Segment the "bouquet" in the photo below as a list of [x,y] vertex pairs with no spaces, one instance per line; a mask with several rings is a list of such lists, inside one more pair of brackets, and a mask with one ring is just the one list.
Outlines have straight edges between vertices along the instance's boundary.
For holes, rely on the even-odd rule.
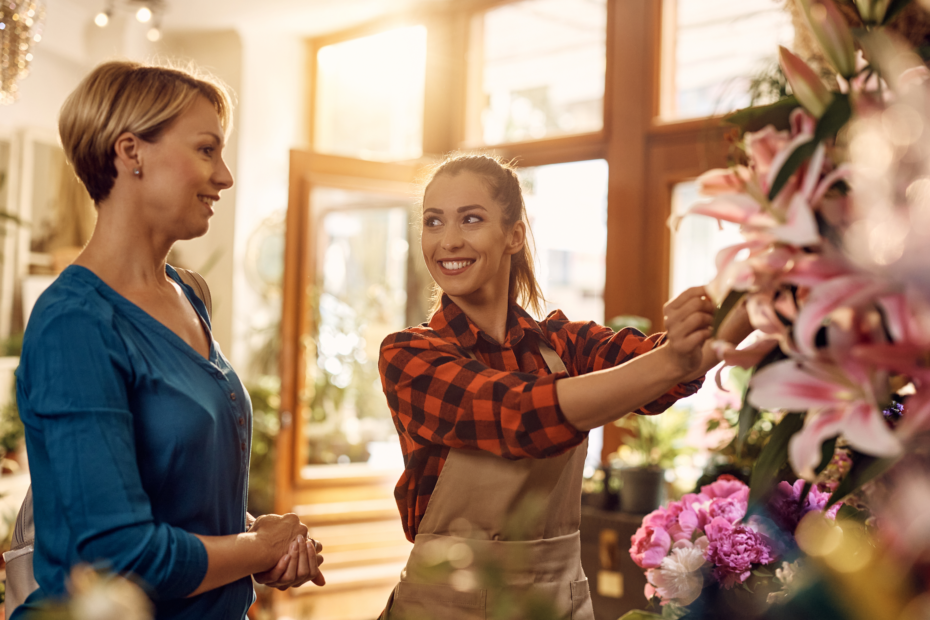
[[840,504],[827,510],[826,505],[830,495],[799,480],[793,484],[781,482],[773,495],[766,516],[748,514],[749,486],[731,476],[725,475],[713,483],[702,487],[698,493],[688,494],[647,515],[631,540],[630,554],[634,562],[646,571],[645,597],[673,610],[669,615],[680,618],[708,586],[729,590],[739,586],[747,588],[748,579],[755,577],[753,587],[769,591],[768,601],[779,600],[779,590],[786,587],[798,564],[787,560],[797,557],[797,547],[794,536],[800,522],[808,513],[821,513],[828,519],[835,519]]

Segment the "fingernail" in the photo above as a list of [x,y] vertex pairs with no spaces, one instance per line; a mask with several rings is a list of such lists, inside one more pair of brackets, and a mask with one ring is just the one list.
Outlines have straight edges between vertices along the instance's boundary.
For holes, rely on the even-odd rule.
[[292,542],[289,548],[290,553],[294,554],[297,550],[297,541],[293,541],[295,542]]
[[297,542],[301,544],[303,544],[305,543],[305,539],[303,535],[298,535]]

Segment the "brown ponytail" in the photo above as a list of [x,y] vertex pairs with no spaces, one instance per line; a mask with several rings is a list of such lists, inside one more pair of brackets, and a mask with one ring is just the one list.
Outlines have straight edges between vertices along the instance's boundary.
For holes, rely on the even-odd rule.
[[[448,157],[434,169],[428,178],[423,191],[424,197],[431,183],[440,175],[456,176],[463,172],[471,172],[482,177],[486,182],[492,198],[503,207],[503,224],[509,227],[522,220],[526,227],[526,239],[522,249],[511,257],[511,266],[508,292],[509,300],[529,309],[537,316],[542,316],[545,300],[535,276],[533,238],[527,216],[519,180],[513,162],[505,162],[499,158],[480,154],[455,154]],[[438,285],[434,283],[432,313],[439,309],[442,292]]]

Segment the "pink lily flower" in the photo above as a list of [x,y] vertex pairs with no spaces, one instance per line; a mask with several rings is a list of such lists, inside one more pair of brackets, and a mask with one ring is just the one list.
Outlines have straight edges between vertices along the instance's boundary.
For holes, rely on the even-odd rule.
[[711,346],[718,359],[723,361],[726,366],[736,366],[747,369],[754,367],[780,343],[778,338],[767,336],[758,339],[746,347],[739,349],[731,343],[723,340],[714,340]]
[[798,0],[813,34],[827,58],[840,75],[847,78],[855,74],[855,48],[853,36],[845,19],[832,0]]
[[837,277],[826,281],[813,288],[808,299],[800,310],[794,326],[794,339],[801,354],[810,357],[816,357],[817,353],[814,343],[815,336],[826,318],[839,308],[852,308],[871,300],[887,290],[888,284],[870,275],[858,274]]
[[816,118],[821,118],[833,99],[833,96],[813,70],[800,58],[782,46],[779,46],[779,61],[794,94],[803,107]]
[[902,450],[901,443],[888,427],[871,391],[870,383],[861,371],[848,364],[844,368],[817,362],[798,363],[794,360],[784,360],[765,367],[753,376],[750,384],[749,399],[754,406],[770,410],[807,411],[803,428],[790,439],[789,446],[789,460],[796,473],[801,477],[811,481],[814,477],[814,469],[821,460],[821,444],[829,438],[841,434],[852,447],[863,453],[881,457],[897,456]]

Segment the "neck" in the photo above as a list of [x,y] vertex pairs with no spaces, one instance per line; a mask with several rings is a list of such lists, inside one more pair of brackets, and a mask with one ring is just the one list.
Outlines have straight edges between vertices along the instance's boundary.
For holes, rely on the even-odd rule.
[[109,199],[100,205],[97,220],[92,237],[74,263],[89,269],[117,290],[145,288],[167,284],[165,268],[168,253],[174,243],[174,239],[168,239],[146,226],[139,216],[139,211],[128,204],[117,204]]

